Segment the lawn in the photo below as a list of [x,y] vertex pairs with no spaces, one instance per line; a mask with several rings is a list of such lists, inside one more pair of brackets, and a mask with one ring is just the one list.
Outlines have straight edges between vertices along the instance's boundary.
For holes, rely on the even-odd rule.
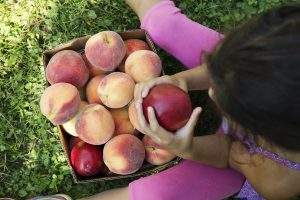
[[[129,180],[78,185],[74,184],[58,138],[58,131],[41,114],[39,108],[39,99],[45,86],[45,81],[42,60],[42,52],[59,44],[80,36],[94,34],[103,30],[124,30],[135,29],[139,27],[139,21],[132,11],[128,8],[122,0],[0,0],[0,197],[13,197],[17,199],[23,199],[37,195],[59,193],[67,193],[75,199],[127,184]],[[267,9],[281,4],[286,0],[180,0],[178,6],[192,19],[223,32],[226,32],[240,22]],[[205,111],[198,129],[201,134],[209,133],[216,123],[217,118],[205,93],[193,93],[193,100],[204,107]],[[181,64],[165,53],[160,51],[166,71],[169,74],[182,70]]]

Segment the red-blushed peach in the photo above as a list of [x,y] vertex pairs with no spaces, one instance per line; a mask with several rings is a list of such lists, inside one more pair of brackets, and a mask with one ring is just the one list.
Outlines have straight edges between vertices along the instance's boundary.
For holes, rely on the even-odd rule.
[[150,80],[159,76],[160,76],[162,69],[162,63],[158,55],[152,51],[146,50],[140,50],[132,53],[127,59],[125,63],[125,72],[131,76],[134,80],[136,82],[142,82]]
[[128,112],[128,107],[124,107],[126,108],[115,109],[111,109],[110,111],[114,120],[115,124],[115,135],[126,134],[134,134],[134,128],[129,119]]
[[86,93],[87,101],[91,104],[93,103],[102,104],[100,97],[98,95],[97,90],[100,83],[102,79],[106,76],[105,74],[101,74],[101,75],[96,76],[91,79],[88,83],[86,89]]
[[122,175],[131,174],[139,170],[143,163],[145,156],[145,150],[142,142],[136,137],[132,135],[128,134],[123,134],[117,136],[113,138],[105,144],[103,152],[103,156],[104,162],[111,172]]
[[111,114],[110,113],[104,106],[97,104],[91,104],[87,106],[83,112],[81,112],[76,123],[75,127],[79,138],[86,142],[90,144],[97,145],[101,145],[105,143],[113,136],[115,128],[114,121]]
[[99,69],[107,72],[112,71],[114,71],[119,65],[123,59],[126,53],[126,50],[124,42],[119,34],[115,32],[111,31],[103,31],[91,37],[87,42],[85,48],[85,52],[87,59],[91,65],[97,69]]
[[69,83],[79,88],[83,87],[86,83],[87,82],[89,77],[89,73],[84,61],[79,53],[76,52],[72,50],[62,50],[55,54],[50,60],[47,66],[46,71],[46,76],[48,81],[51,85],[57,83],[66,82],[64,83]]
[[127,74],[120,72],[113,72],[102,79],[98,88],[98,94],[103,104],[110,108],[121,108],[127,105],[133,98],[135,84],[132,78]]
[[47,88],[46,88],[41,97],[40,102],[40,107],[42,114],[48,118],[54,125],[59,125],[63,124],[71,119],[75,116],[79,109],[80,103],[80,96],[78,91],[76,87],[68,83],[56,83]]
[[127,57],[132,53],[139,50],[150,50],[150,49],[147,43],[142,40],[136,39],[129,39],[125,41],[126,53],[125,57]]
[[145,98],[143,98],[142,106],[144,115],[148,122],[148,110],[147,112],[148,107],[152,107],[155,111],[155,114],[158,122],[162,127],[171,132],[175,133],[179,129],[186,125],[193,111],[192,107],[192,103],[190,98],[187,92],[176,86],[172,84],[163,83],[155,86],[151,88],[151,89]]
[[126,50],[126,54],[122,62],[119,66],[118,68],[121,72],[125,72],[125,62],[128,56],[135,51],[142,50],[150,50],[149,45],[148,47],[147,43],[142,40],[136,39],[129,39],[124,42],[125,44]]
[[146,157],[146,161],[153,165],[161,165],[166,163],[174,159],[176,156],[163,148],[152,140],[149,136],[145,135],[142,141],[145,147]]
[[88,177],[96,175],[103,171],[104,165],[103,160],[102,151],[101,147],[88,144],[83,142],[78,142],[72,149],[70,154],[70,158],[71,164],[76,173],[82,176]]
[[70,120],[62,125],[65,131],[71,135],[75,136],[76,138],[78,135],[76,131],[75,126],[75,125],[81,112],[88,106],[88,103],[84,101],[81,101],[79,108],[79,110],[75,116]]
[[71,150],[76,144],[81,143],[86,143],[84,141],[77,137],[73,136],[72,135],[69,141],[69,149]]
[[139,123],[136,109],[134,103],[134,101],[132,101],[129,106],[128,111],[129,118],[131,123],[135,129],[142,133],[140,126],[139,128]]
[[95,68],[97,67],[92,66],[92,65],[87,59],[85,53],[82,53],[82,57],[89,71],[89,73],[90,77],[94,77],[100,75],[107,73],[106,72],[100,69]]

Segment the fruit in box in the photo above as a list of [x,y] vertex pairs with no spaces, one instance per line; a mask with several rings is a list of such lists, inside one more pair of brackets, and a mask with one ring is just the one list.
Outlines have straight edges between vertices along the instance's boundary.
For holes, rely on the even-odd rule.
[[89,104],[85,109],[79,116],[75,126],[79,138],[86,142],[90,144],[96,145],[100,145],[105,143],[113,136],[115,128],[114,121],[111,114],[110,113],[104,106],[97,104]]
[[124,57],[126,53],[126,50],[124,42],[119,34],[115,32],[111,31],[103,31],[90,37],[86,44],[85,49],[85,54],[88,61],[93,67],[93,68],[101,70],[107,72],[114,71],[120,64]]
[[132,78],[127,74],[120,72],[113,72],[102,79],[98,87],[98,94],[101,100],[104,105],[110,108],[121,108],[125,106],[133,99],[134,91],[135,84]]
[[145,147],[146,157],[146,161],[153,165],[161,165],[166,163],[170,161],[176,157],[176,156],[165,149],[163,148],[152,140],[149,136],[145,135],[142,141]]
[[142,142],[136,137],[132,135],[128,134],[123,134],[117,136],[113,138],[105,144],[103,152],[103,156],[104,162],[109,169],[111,171],[117,174],[125,175],[134,173],[140,169],[143,163],[145,156],[145,150]]
[[146,50],[140,50],[132,53],[127,59],[125,63],[125,72],[131,76],[134,80],[136,82],[144,82],[160,76],[162,69],[162,64],[160,59],[158,55],[152,51]]
[[76,87],[68,83],[56,83],[47,88],[46,88],[41,97],[40,102],[40,107],[42,114],[48,118],[54,125],[60,125],[65,123],[71,119],[75,116],[79,109],[80,103],[80,96],[78,91]]
[[101,148],[99,146],[95,146],[84,142],[79,142],[72,148],[71,152],[71,156],[70,157],[72,166],[77,174],[87,177],[96,175],[100,173],[103,170],[104,166],[102,152]]
[[84,61],[79,53],[76,52],[71,50],[63,50],[58,52],[50,59],[50,60],[47,66],[46,71],[46,75],[47,79],[50,84],[60,83],[62,82],[69,83],[79,88],[83,87],[86,83],[87,82],[89,77],[89,73]]

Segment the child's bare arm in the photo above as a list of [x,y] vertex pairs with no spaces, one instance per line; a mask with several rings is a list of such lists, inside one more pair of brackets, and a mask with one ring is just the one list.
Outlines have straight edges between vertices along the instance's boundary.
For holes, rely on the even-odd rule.
[[209,89],[210,85],[210,79],[206,63],[202,65],[197,67],[193,69],[188,70],[172,75],[173,78],[179,79],[183,79],[186,83],[188,90],[205,90]]
[[139,101],[142,102],[143,98],[145,98],[152,87],[164,83],[168,83],[173,84],[181,88],[186,91],[191,90],[205,90],[209,89],[211,83],[210,80],[209,74],[206,65],[201,65],[201,66],[175,74],[171,76],[164,76],[156,78],[153,79],[147,82],[142,82],[136,85],[135,90],[135,101]]
[[209,165],[216,167],[223,168],[228,167],[229,154],[231,141],[230,140],[227,135],[216,134],[212,134],[214,135],[210,135],[194,137],[191,144],[190,148],[188,149],[184,152],[178,152],[177,155],[185,159],[201,162],[201,163]]

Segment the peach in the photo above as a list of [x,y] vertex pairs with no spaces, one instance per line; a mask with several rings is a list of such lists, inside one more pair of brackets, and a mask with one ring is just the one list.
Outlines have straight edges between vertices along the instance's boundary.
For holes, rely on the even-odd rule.
[[71,119],[75,116],[79,109],[80,101],[80,96],[78,91],[76,87],[68,83],[56,83],[47,88],[46,88],[41,97],[40,102],[40,107],[42,114],[48,118],[54,125],[59,125],[63,124]]
[[143,41],[138,39],[129,39],[124,42],[125,44],[126,50],[126,54],[122,62],[119,66],[118,68],[121,72],[125,72],[125,62],[128,56],[135,51],[140,50],[150,50],[150,49],[146,42]]
[[76,52],[71,50],[62,50],[55,54],[50,60],[47,66],[46,71],[46,76],[48,81],[51,85],[53,84],[62,82],[69,83],[79,88],[83,87],[86,83],[87,82],[89,77],[89,73],[84,61],[79,53]]
[[100,75],[107,73],[106,72],[100,69],[95,68],[97,67],[92,66],[92,65],[87,59],[85,53],[82,53],[82,57],[89,71],[89,73],[90,77],[94,77]]
[[150,80],[159,76],[160,76],[162,69],[162,63],[158,55],[155,53],[151,51],[147,50],[140,50],[132,53],[127,59],[125,63],[125,72],[131,76],[135,81],[136,82],[142,82]]
[[135,84],[132,78],[127,74],[120,72],[113,72],[102,79],[98,88],[98,94],[103,104],[110,108],[120,108],[125,106],[131,101],[133,97]]
[[123,134],[117,136],[113,138],[105,144],[103,152],[103,156],[104,162],[111,172],[118,174],[125,175],[134,173],[140,169],[143,163],[145,156],[145,150],[142,142],[136,137],[132,135],[128,134]]
[[75,126],[75,128],[79,138],[88,143],[94,145],[100,145],[106,143],[113,135],[115,128],[114,121],[111,114],[110,113],[104,106],[96,104],[89,104],[85,109],[79,116]]
[[101,81],[105,76],[104,74],[93,77],[88,83],[86,89],[86,93],[87,101],[91,104],[93,103],[102,104],[101,100],[97,93],[97,90],[99,85]]
[[115,124],[115,135],[126,134],[134,134],[134,128],[129,119],[128,110],[128,109],[126,106],[125,108],[115,109],[111,109],[110,111],[114,120]]
[[91,37],[87,42],[85,48],[85,52],[87,59],[91,65],[98,69],[105,71],[114,71],[119,65],[123,59],[126,53],[126,50],[125,45],[121,37],[118,33],[111,31],[103,31]]
[[169,152],[153,141],[149,136],[145,135],[142,141],[145,147],[146,157],[146,161],[153,165],[161,165],[166,163],[172,160],[177,156]]
[[125,41],[126,53],[125,57],[127,57],[132,53],[139,50],[150,50],[150,49],[147,43],[142,40],[136,39],[129,39]]
[[79,110],[75,116],[70,120],[62,125],[65,131],[71,135],[77,137],[78,135],[75,128],[75,125],[81,112],[88,106],[88,103],[84,101],[81,101],[79,108]]
[[129,106],[128,111],[128,113],[130,121],[134,128],[140,132],[142,132],[140,126],[139,128],[139,123],[136,109],[134,103],[134,101],[132,101]]

